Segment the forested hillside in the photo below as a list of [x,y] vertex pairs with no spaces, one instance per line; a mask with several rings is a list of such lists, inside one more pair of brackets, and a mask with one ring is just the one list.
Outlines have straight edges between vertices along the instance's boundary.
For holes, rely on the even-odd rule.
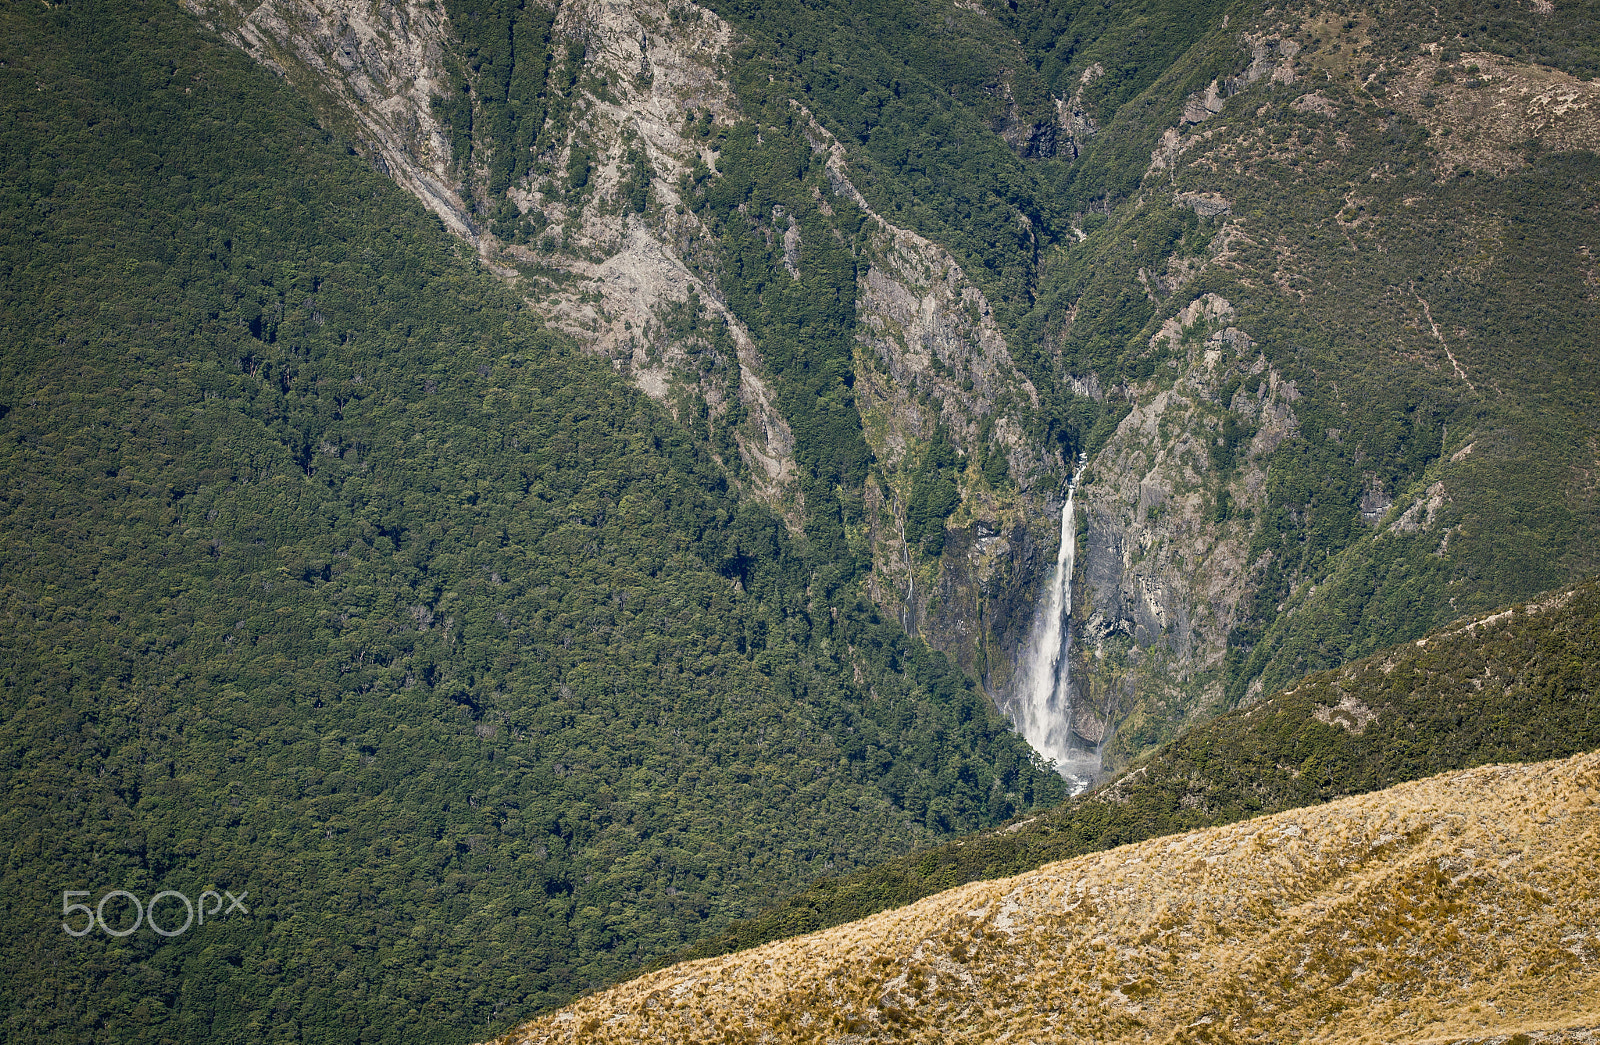
[[1451,18],[1409,4],[1267,12],[1254,5],[1092,7],[1057,1],[901,16],[901,8],[851,4],[819,20],[795,4],[711,4],[758,42],[750,46],[848,145],[861,190],[876,210],[948,246],[995,307],[1013,356],[1043,394],[1035,432],[1066,455],[1089,450],[1075,625],[1079,702],[1092,708],[1090,737],[1111,733],[1106,755],[1121,764],[1204,715],[1447,622],[1600,570],[1600,507],[1592,478],[1600,430],[1594,265],[1600,136],[1594,5],[1505,10],[1464,6]]
[[[1008,818],[1063,792],[972,683],[839,582],[846,573],[761,505],[733,495],[708,443],[543,323],[421,209],[317,123],[293,93],[166,3],[9,6],[1,13],[0,436],[6,480],[0,567],[3,786],[4,1036],[13,1041],[457,1040],[561,1000],[776,901],[805,882]],[[64,932],[64,893],[83,890],[91,907],[117,888],[148,902],[158,891],[247,893],[247,909],[172,937]],[[115,898],[101,912],[112,929],[135,923],[131,901]]]

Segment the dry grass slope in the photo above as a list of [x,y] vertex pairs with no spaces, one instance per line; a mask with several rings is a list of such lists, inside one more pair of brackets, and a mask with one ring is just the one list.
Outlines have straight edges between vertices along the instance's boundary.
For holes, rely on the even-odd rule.
[[734,955],[671,967],[575,1003],[499,1038],[501,1045],[568,1042],[1146,1042],[1338,1041],[1343,1042],[1591,1041],[1600,1022],[1600,881],[1600,752],[1558,761],[1455,772],[1350,799],[1063,861],[1013,878],[967,885],[849,925]]

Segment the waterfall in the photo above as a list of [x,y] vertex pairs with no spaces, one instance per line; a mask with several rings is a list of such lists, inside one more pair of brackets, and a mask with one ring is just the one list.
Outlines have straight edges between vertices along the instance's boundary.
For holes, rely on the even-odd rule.
[[1076,549],[1074,497],[1084,459],[1080,455],[1077,471],[1070,481],[1062,511],[1060,545],[1053,573],[1048,580],[1049,593],[1036,619],[1015,683],[1010,709],[1013,722],[1034,749],[1046,759],[1054,762],[1059,772],[1074,785],[1074,794],[1087,789],[1100,769],[1099,751],[1073,745],[1073,697],[1069,686],[1071,591]]

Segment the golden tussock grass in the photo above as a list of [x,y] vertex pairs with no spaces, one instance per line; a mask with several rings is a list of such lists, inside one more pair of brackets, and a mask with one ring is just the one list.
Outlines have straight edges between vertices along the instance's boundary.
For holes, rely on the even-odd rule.
[[1251,1041],[1427,1042],[1588,1040],[1600,1022],[1600,753],[1562,761],[1457,772],[1342,801],[1063,861],[1013,878],[967,885],[855,923],[729,956],[675,966],[588,998],[514,1030],[499,1043],[634,1042],[1216,1042]]

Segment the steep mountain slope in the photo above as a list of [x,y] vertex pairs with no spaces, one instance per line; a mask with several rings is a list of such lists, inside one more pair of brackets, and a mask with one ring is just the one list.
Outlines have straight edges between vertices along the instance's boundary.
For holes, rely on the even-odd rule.
[[[529,311],[423,210],[321,128],[293,94],[171,5],[79,4],[0,8],[0,455],[6,483],[0,510],[0,789],[3,1028],[7,1040],[459,1040],[527,1008],[554,1004],[770,904],[815,877],[1002,820],[1063,791],[964,676],[838,583],[833,565],[793,540],[780,517],[730,490],[713,448]],[[165,939],[145,924],[126,938],[63,929],[66,892],[198,895],[207,888],[248,895],[247,911]],[[102,908],[111,928],[139,924],[129,899]]]
[[850,876],[820,882],[783,904],[685,951],[680,957],[708,957],[859,919],[967,882],[1030,871],[1049,862],[1163,835],[1316,804],[1449,770],[1496,762],[1542,760],[1600,748],[1600,584],[1592,583],[1467,621],[1336,670],[1318,672],[1261,702],[1197,726],[1087,795],[999,829],[893,860]]
[[[1063,459],[1049,434],[1054,409],[1012,361],[987,299],[949,252],[903,226],[919,215],[975,250],[999,227],[1014,226],[1025,244],[1031,219],[975,178],[976,199],[935,218],[948,194],[904,184],[887,152],[856,156],[792,99],[816,39],[769,48],[697,5],[458,3],[445,23],[433,8],[386,6],[377,18],[361,4],[195,4],[195,9],[314,98],[333,123],[348,123],[404,185],[441,177],[453,187],[448,201],[420,194],[507,272],[542,311],[713,438],[734,479],[749,482],[838,560],[872,564],[865,586],[875,601],[954,656],[995,695],[1005,690],[1042,566],[1034,524],[1055,528],[1048,501],[1062,478]],[[897,134],[915,127],[946,164],[954,160],[932,134],[945,125],[968,130],[984,156],[1033,182],[1002,136],[989,141],[991,122],[1017,116],[1017,97],[1026,94],[1030,125],[1048,138],[1050,101],[1035,85],[1008,87],[1007,105],[979,104],[997,62],[1025,74],[1021,53],[981,17],[963,11],[961,32],[931,52],[895,11],[857,6],[832,12],[844,25],[770,11],[722,11],[745,29],[782,23],[850,50],[849,75],[863,83],[912,54],[919,62],[909,111],[885,88],[890,117],[874,139],[893,153]],[[1029,265],[1016,266],[1015,243],[995,255],[969,257],[985,287],[1002,268],[1008,295],[1023,294]],[[863,175],[879,201],[871,204],[850,181]],[[963,104],[940,103],[943,86],[962,91]],[[899,37],[875,41],[872,32],[894,24]]]
[[1062,483],[1078,451],[1091,453],[1081,504],[1072,693],[1085,747],[1120,765],[1191,723],[1296,677],[1599,570],[1594,279],[1597,17],[1593,3],[1464,5],[1450,18],[1422,5],[1086,4],[1057,0],[1004,4],[722,2],[354,4],[345,0],[193,1],[196,10],[296,86],[459,231],[537,307],[709,439],[730,480],[760,494],[885,612],[942,649],[1003,705],[1056,541]]
[[1336,803],[1131,846],[1055,864],[1016,878],[965,886],[871,919],[731,957],[676,966],[579,1002],[497,1039],[503,1042],[768,1040],[1206,1042],[1297,1040],[1348,1042],[1585,1041],[1600,1019],[1593,983],[1600,972],[1600,893],[1591,870],[1600,848],[1600,754],[1562,761],[1462,771]]
[[[1106,757],[1121,763],[1185,721],[1474,612],[1595,571],[1596,299],[1588,280],[1600,135],[1592,50],[1569,48],[1546,14],[1521,8],[1482,13],[1483,23],[1442,22],[1420,5],[1232,11],[1233,20],[1143,95],[1161,133],[1137,182],[1101,226],[1044,259],[1034,326],[1060,354],[1065,373],[1122,376],[1133,407],[1091,462],[1083,490],[1083,569],[1074,661],[1083,695],[1115,723]],[[1179,78],[1204,51],[1237,47],[1234,67],[1186,96]],[[1561,24],[1594,26],[1592,9],[1574,4]]]
[[[871,566],[863,587],[880,606],[951,654],[993,693],[1004,689],[1027,622],[1041,564],[1033,532],[1062,476],[1062,457],[1048,435],[1050,406],[1012,359],[985,293],[956,257],[898,216],[914,199],[872,203],[852,183],[861,161],[796,99],[791,60],[696,4],[566,2],[547,7],[487,0],[443,5],[369,7],[335,0],[249,5],[197,0],[193,9],[320,104],[319,110],[471,241],[536,308],[710,439],[731,480],[758,493],[850,575]],[[971,244],[988,238],[965,212],[936,227],[964,229]],[[1002,223],[1028,220],[978,187]],[[991,25],[984,46],[1025,64]],[[889,55],[881,42],[856,58],[881,66]],[[1020,163],[999,137],[985,154]],[[898,185],[888,172],[869,168],[868,185]],[[988,124],[956,117],[987,142]],[[770,24],[769,13],[750,11],[744,21]],[[940,53],[970,50],[963,36]]]

